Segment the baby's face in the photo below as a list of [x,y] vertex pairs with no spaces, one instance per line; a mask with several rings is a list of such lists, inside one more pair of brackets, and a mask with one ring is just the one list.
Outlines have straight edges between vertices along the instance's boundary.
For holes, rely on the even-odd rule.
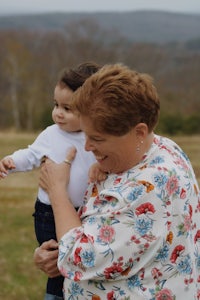
[[68,132],[73,132],[80,131],[80,124],[78,116],[71,111],[70,107],[73,91],[70,89],[66,87],[61,87],[60,85],[56,85],[54,92],[54,107],[52,112],[52,116],[53,120],[59,127],[61,129]]

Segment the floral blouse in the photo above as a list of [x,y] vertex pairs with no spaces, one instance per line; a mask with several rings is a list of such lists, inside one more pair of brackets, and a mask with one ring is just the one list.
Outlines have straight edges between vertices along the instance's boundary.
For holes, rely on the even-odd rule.
[[100,184],[91,184],[86,193],[85,204],[79,212],[83,226],[72,229],[63,236],[59,245],[59,254],[58,265],[61,272],[65,277],[64,286],[65,299],[70,300],[138,300],[142,299],[153,300],[160,300],[165,299],[169,300],[200,299],[200,198],[199,189],[190,163],[187,157],[179,147],[171,140],[155,135],[153,144],[148,152],[144,156],[142,162],[122,174],[110,174],[106,180]]

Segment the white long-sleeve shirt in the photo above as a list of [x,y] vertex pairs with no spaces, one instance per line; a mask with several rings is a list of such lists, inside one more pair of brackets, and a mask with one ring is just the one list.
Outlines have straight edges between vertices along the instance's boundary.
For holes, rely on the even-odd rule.
[[[91,164],[95,162],[95,158],[91,152],[86,152],[84,149],[85,138],[83,132],[75,132],[71,133],[63,131],[55,124],[48,127],[43,131],[39,135],[33,143],[26,148],[14,152],[11,156],[17,168],[10,172],[23,172],[31,170],[40,166],[41,162],[41,158],[45,155],[57,163],[61,163],[66,157],[68,150],[73,146],[75,146],[77,150],[76,156],[71,166],[70,176],[70,180],[68,190],[69,195],[72,202],[75,207],[82,205],[84,194],[86,190],[88,181],[88,171]],[[38,197],[40,201],[46,204],[50,204],[49,198],[47,193],[43,189],[39,188],[38,193]]]

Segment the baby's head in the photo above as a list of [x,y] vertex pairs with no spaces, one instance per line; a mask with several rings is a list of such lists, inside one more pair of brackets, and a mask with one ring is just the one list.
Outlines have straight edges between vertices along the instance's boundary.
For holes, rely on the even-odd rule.
[[96,63],[92,62],[86,62],[78,65],[77,67],[69,69],[64,69],[61,73],[58,81],[58,85],[65,86],[72,90],[73,92],[77,90],[80,86],[82,86],[86,79],[98,71],[101,67],[101,66]]
[[100,65],[93,62],[87,62],[80,64],[76,67],[71,69],[64,69],[61,73],[55,88],[54,93],[54,107],[52,112],[52,116],[53,120],[59,127],[61,129],[68,132],[75,132],[80,131],[79,119],[77,115],[72,112],[70,108],[72,99],[72,95],[74,91],[81,87],[85,80],[100,69]]

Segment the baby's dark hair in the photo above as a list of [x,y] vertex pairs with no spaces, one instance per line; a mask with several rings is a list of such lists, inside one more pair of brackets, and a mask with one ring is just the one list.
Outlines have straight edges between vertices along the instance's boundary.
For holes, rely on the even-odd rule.
[[64,69],[61,73],[58,82],[58,84],[62,85],[69,87],[72,91],[76,91],[80,86],[82,86],[86,79],[98,71],[101,67],[100,65],[94,62],[90,61],[89,62],[85,62],[80,64],[76,67],[68,69]]

